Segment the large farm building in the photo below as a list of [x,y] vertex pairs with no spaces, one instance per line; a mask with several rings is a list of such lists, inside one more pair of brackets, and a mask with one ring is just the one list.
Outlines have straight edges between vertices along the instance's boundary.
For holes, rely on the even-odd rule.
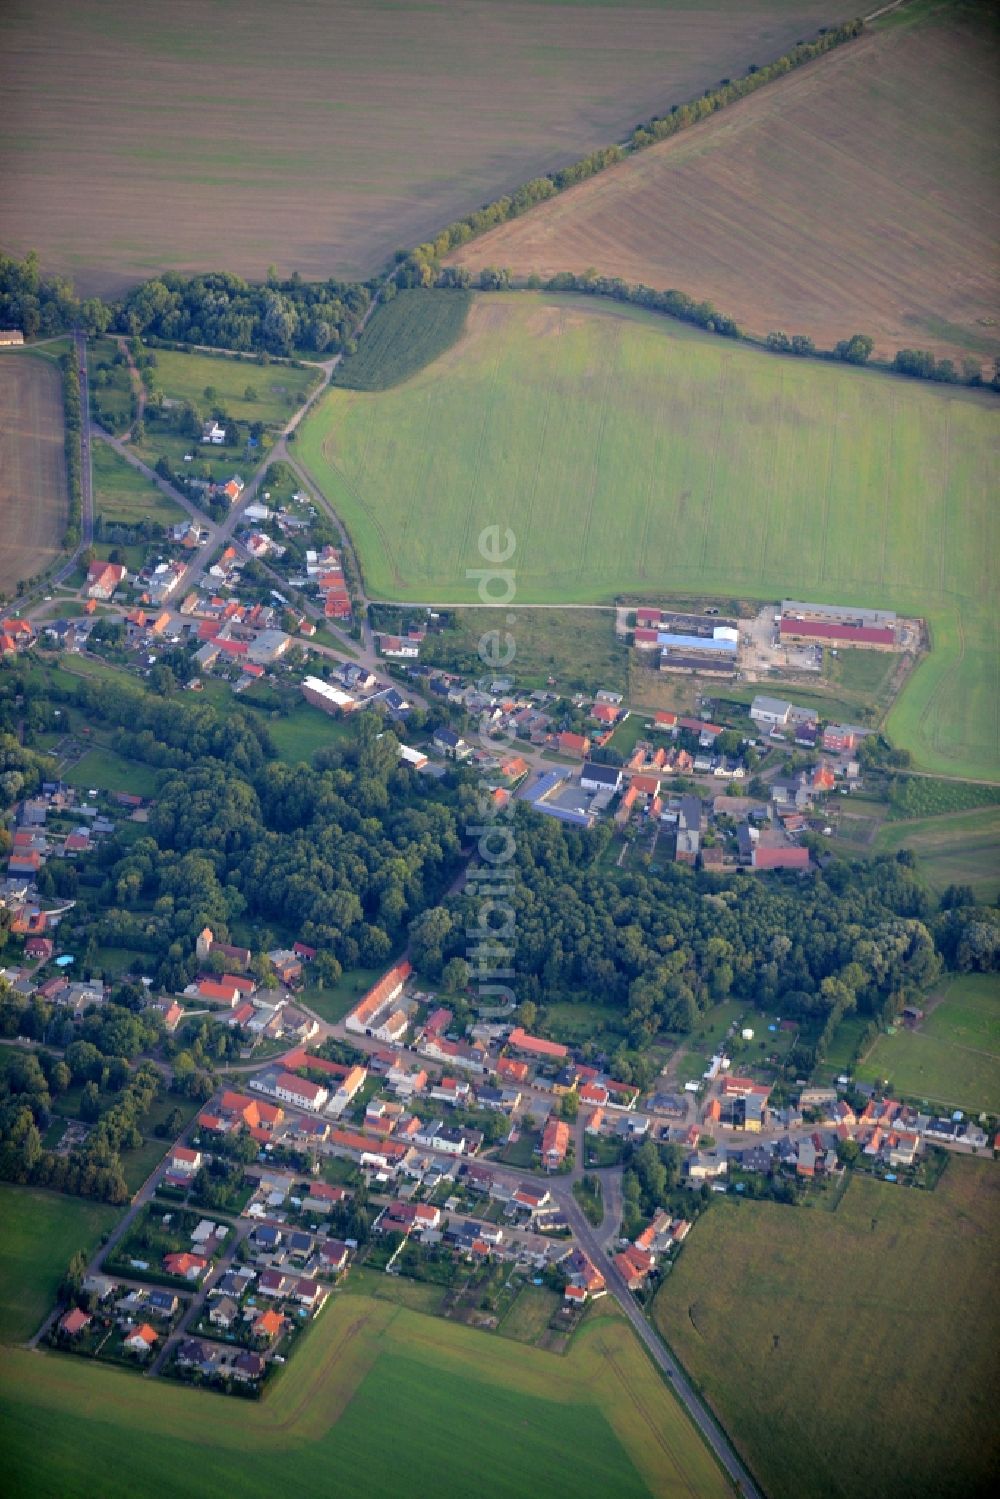
[[833,646],[894,650],[897,644],[896,614],[890,611],[809,603],[785,599],[781,605],[779,632],[781,643],[827,644]]

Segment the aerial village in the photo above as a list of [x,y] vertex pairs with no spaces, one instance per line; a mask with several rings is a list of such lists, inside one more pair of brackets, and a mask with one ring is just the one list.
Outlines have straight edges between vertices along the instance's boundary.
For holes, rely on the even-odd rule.
[[[561,1297],[549,1331],[556,1342],[570,1333],[591,1302],[610,1292],[644,1301],[669,1271],[695,1219],[715,1193],[793,1196],[839,1189],[848,1162],[892,1182],[908,1182],[932,1167],[933,1147],[969,1152],[989,1145],[977,1123],[960,1115],[938,1118],[842,1075],[830,1087],[790,1086],[781,1064],[796,1026],[751,1015],[731,1021],[707,1068],[693,1075],[681,1051],[646,1092],[615,1079],[605,1059],[583,1060],[575,1048],[531,1033],[509,1016],[484,1011],[461,1024],[445,996],[423,990],[407,959],[398,959],[336,1025],[320,1020],[298,996],[318,955],[303,942],[267,953],[277,983],[267,989],[252,977],[255,955],[202,930],[196,947],[204,973],[179,995],[146,994],[168,1033],[198,1015],[238,1036],[244,1071],[201,1105],[139,1191],[70,1305],[52,1312],[44,1337],[61,1350],[140,1366],[150,1374],[207,1384],[227,1393],[254,1396],[293,1353],[305,1330],[352,1274],[401,1275],[450,1287],[447,1313],[489,1330],[522,1284],[546,1284]],[[24,995],[36,993],[77,1021],[100,1010],[109,996],[102,982],[74,982],[60,972],[59,909],[45,910],[32,894],[31,874],[8,875],[3,897],[25,958],[3,974]],[[599,1168],[627,1163],[648,1144],[675,1147],[676,1189],[625,1238],[615,1213],[591,1229],[580,1208]],[[56,785],[20,808],[20,827],[35,839],[48,822],[83,810]],[[114,798],[86,821],[90,834],[146,810],[133,799]]]

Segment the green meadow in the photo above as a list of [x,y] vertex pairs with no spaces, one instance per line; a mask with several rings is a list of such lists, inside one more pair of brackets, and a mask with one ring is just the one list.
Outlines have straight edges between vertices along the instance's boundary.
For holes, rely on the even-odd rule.
[[325,394],[301,431],[296,451],[352,531],[371,596],[443,603],[476,599],[480,532],[491,525],[514,533],[510,586],[518,603],[608,602],[618,594],[712,593],[769,599],[786,595],[886,607],[926,617],[934,647],[889,715],[889,732],[927,768],[958,775],[996,776],[998,759],[997,635],[993,559],[996,554],[997,422],[994,398],[961,390],[935,388],[849,367],[771,356],[639,311],[581,298],[519,293],[476,297],[460,342],[406,383],[381,394],[335,389]]
[[55,1301],[57,1290],[72,1256],[79,1250],[92,1252],[118,1219],[118,1208],[31,1188],[3,1184],[0,1188],[0,1343],[23,1341],[36,1332]]
[[971,1111],[1000,1111],[1000,983],[994,975],[966,975],[953,979],[916,1030],[900,1027],[893,1035],[881,1034],[857,1070],[860,1081],[888,1081],[895,1092],[922,1100],[939,1109],[959,1107]]
[[106,443],[96,440],[92,445],[92,457],[95,512],[103,517],[105,523],[137,526],[144,520],[161,523],[164,527],[174,526],[186,518],[184,510],[174,503]]
[[962,1499],[995,1491],[1000,1472],[995,1418],[998,1275],[993,1253],[1000,1206],[1000,1177],[993,1162],[952,1157],[935,1191],[929,1193],[854,1176],[834,1213],[725,1198],[700,1220],[654,1303],[653,1319],[716,1410],[767,1494],[798,1499]]
[[[258,360],[156,349],[154,354],[153,385],[160,388],[168,399],[191,402],[207,414],[212,407],[220,406],[231,416],[243,422],[259,421],[267,425],[284,425],[322,376],[315,367],[296,368],[290,365],[271,362],[262,365]],[[206,388],[213,388],[217,395],[210,398],[205,396]]]
[[72,1495],[76,1499],[130,1499],[139,1490],[146,1499],[210,1499],[223,1492],[257,1498],[297,1489],[332,1497],[355,1495],[362,1472],[366,1496],[394,1499],[401,1493],[522,1499],[528,1474],[531,1490],[558,1499],[637,1499],[681,1493],[721,1499],[729,1490],[706,1448],[619,1314],[589,1319],[563,1358],[362,1295],[335,1297],[259,1405],[68,1359],[11,1351],[0,1370],[0,1425],[7,1496]]

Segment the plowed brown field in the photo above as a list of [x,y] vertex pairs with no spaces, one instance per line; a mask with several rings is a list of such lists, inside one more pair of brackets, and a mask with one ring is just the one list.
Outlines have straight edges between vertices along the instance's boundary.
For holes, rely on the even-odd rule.
[[688,131],[635,157],[454,253],[452,262],[474,268],[508,265],[517,275],[587,270],[710,300],[754,335],[776,330],[808,334],[823,348],[856,331],[873,335],[880,356],[913,346],[957,358],[1000,354],[1000,304],[996,249],[1000,232],[1000,196],[995,145],[1000,114],[1000,38],[994,5],[947,6],[853,42]]
[[12,593],[18,581],[35,575],[55,558],[66,523],[68,504],[64,451],[63,405],[60,376],[57,367],[31,355],[18,353],[0,356],[0,593]]
[[852,11],[846,0],[456,0],[212,0],[146,0],[9,0],[0,7],[0,241],[8,251],[38,250],[45,268],[72,273],[82,291],[108,291],[161,270],[224,269],[261,280],[269,263],[310,278],[367,276],[387,262],[397,247],[413,245],[486,200],[625,134],[637,121],[782,50]]

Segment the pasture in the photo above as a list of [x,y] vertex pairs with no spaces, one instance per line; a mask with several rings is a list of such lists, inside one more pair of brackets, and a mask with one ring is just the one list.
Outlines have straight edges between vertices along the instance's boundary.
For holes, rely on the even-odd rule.
[[638,120],[786,47],[831,20],[830,0],[717,0],[710,8],[680,0],[511,0],[499,6],[464,0],[429,7],[416,0],[339,0],[335,7],[294,0],[278,8],[259,0],[223,1],[209,26],[198,0],[158,8],[110,0],[25,0],[0,9],[0,131],[5,143],[4,244],[9,253],[37,249],[45,269],[72,274],[83,292],[117,292],[124,284],[163,272],[225,269],[259,281],[270,263],[310,278],[366,278],[388,262],[396,248],[413,245],[484,201],[624,135]]
[[[586,1324],[565,1358],[524,1347],[364,1296],[335,1297],[262,1404],[220,1400],[204,1392],[136,1378],[66,1358],[34,1358],[15,1351],[0,1370],[6,1494],[72,1493],[76,1499],[123,1499],[135,1491],[135,1462],[142,1463],[144,1496],[153,1499],[196,1499],[234,1491],[254,1499],[297,1486],[332,1497],[354,1494],[362,1471],[366,1493],[381,1499],[399,1496],[401,1463],[413,1493],[451,1495],[488,1492],[492,1499],[521,1499],[526,1471],[552,1499],[594,1499],[684,1492],[722,1499],[727,1490],[720,1472],[621,1317],[606,1315]],[[516,1432],[517,1462],[511,1462],[512,1433]],[[567,1457],[585,1451],[583,1465]],[[124,1444],[133,1461],[120,1462]]]
[[652,314],[584,298],[517,293],[477,297],[461,341],[406,384],[381,394],[327,391],[302,427],[296,453],[351,530],[371,596],[439,604],[469,602],[477,597],[478,537],[491,524],[514,532],[509,578],[493,580],[492,597],[501,604],[609,602],[618,594],[713,593],[765,599],[789,596],[890,607],[928,617],[933,646],[888,716],[889,732],[923,767],[956,775],[996,776],[998,759],[996,610],[992,558],[995,553],[996,414],[989,397],[906,382],[867,371],[782,358],[727,343]]
[[757,337],[776,330],[809,335],[824,349],[860,330],[874,337],[878,355],[891,357],[901,347],[929,348],[939,355],[988,362],[1000,352],[1000,302],[992,266],[1000,219],[997,166],[991,143],[1000,120],[995,80],[1000,54],[996,8],[953,0],[932,0],[895,24],[869,33],[666,142],[657,145],[454,252],[448,262],[469,267],[506,266],[519,276],[589,269],[662,290],[677,287],[698,301],[707,299]]
[[993,975],[966,975],[950,980],[942,994],[929,1000],[927,1018],[914,1030],[901,1027],[892,1035],[881,1035],[856,1071],[860,1081],[890,1080],[894,1092],[922,1100],[939,1109],[960,1107],[966,1110],[1000,1112],[1000,983]]
[[96,1248],[102,1235],[111,1229],[119,1216],[118,1208],[53,1193],[4,1183],[0,1187],[0,1343],[12,1343],[28,1339],[39,1327],[55,1301],[56,1292],[72,1256],[79,1250],[89,1253]]
[[999,1475],[995,1421],[998,1275],[992,1247],[998,1227],[1000,1178],[993,1163],[953,1158],[933,1194],[854,1177],[834,1214],[761,1202],[722,1201],[698,1222],[675,1268],[654,1302],[654,1319],[738,1443],[766,1493],[811,1499],[897,1499],[961,1499],[993,1491]]
[[64,448],[63,408],[61,374],[57,365],[22,352],[0,355],[0,528],[4,537],[0,553],[0,593],[13,594],[18,581],[35,576],[56,560],[66,524],[68,503]]
[[106,442],[94,441],[92,447],[94,510],[107,524],[136,527],[146,520],[169,528],[185,519],[185,512],[118,454]]

